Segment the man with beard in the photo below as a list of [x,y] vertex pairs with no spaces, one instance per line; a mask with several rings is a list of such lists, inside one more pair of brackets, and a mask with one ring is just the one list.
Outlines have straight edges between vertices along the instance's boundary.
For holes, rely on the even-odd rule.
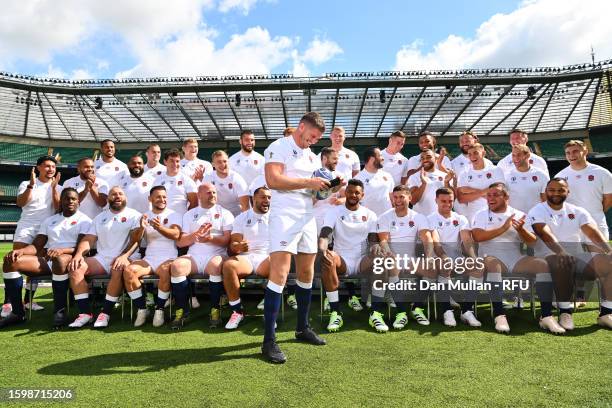
[[[317,225],[317,233],[319,233],[323,223],[326,213],[331,210],[336,206],[344,204],[343,192],[339,191],[340,187],[333,189],[329,196],[329,197],[323,200],[318,200],[314,197],[314,214]],[[329,147],[324,147],[320,153],[321,167],[327,170],[332,174],[332,178],[338,177],[337,166],[339,160],[339,156],[336,150]]]
[[64,182],[63,188],[71,187],[77,190],[79,194],[80,207],[79,210],[92,219],[102,212],[102,208],[107,204],[107,196],[109,189],[108,184],[101,178],[96,177],[93,160],[89,158],[83,158],[78,161],[77,168],[79,175]]
[[329,180],[311,176],[320,164],[310,147],[320,140],[325,130],[325,125],[321,116],[315,112],[309,112],[302,117],[296,130],[292,135],[274,141],[266,150],[264,156],[266,160],[265,171],[266,183],[272,191],[272,199],[269,224],[271,269],[265,293],[264,308],[264,319],[265,327],[262,351],[264,358],[273,363],[284,363],[287,359],[276,343],[275,326],[282,299],[282,294],[290,268],[291,256],[295,257],[297,281],[296,298],[298,304],[297,315],[296,339],[314,345],[323,345],[327,343],[313,331],[308,321],[314,271],[314,263],[317,250],[317,238],[316,223],[313,213],[312,193],[330,188]]
[[[79,328],[90,323],[93,318],[89,299],[88,286],[85,276],[110,275],[111,279],[108,284],[103,310],[98,316],[94,324],[94,328],[103,328],[108,326],[111,312],[114,306],[123,290],[123,276],[124,268],[129,265],[129,256],[136,250],[144,232],[145,220],[139,212],[127,207],[127,201],[123,190],[119,187],[112,187],[109,193],[108,200],[109,208],[105,210],[94,218],[90,229],[79,243],[73,257],[68,266],[71,287],[80,313],[73,323],[68,327]],[[93,257],[84,258],[95,243],[97,247],[97,254]]]
[[141,288],[142,284],[140,278],[153,274],[159,277],[156,305],[153,321],[153,327],[161,327],[164,322],[164,306],[170,295],[170,266],[172,262],[178,255],[176,241],[180,238],[182,221],[182,216],[167,208],[167,197],[166,189],[162,186],[157,186],[150,190],[149,199],[152,209],[143,214],[145,229],[144,234],[147,244],[145,255],[143,259],[134,261],[124,269],[123,278],[126,290],[133,301],[138,310],[134,324],[134,328],[144,325],[148,316],[145,299]]
[[[435,152],[436,144],[437,144],[436,139],[432,132],[424,131],[419,136],[418,141],[418,145],[421,151],[430,150]],[[435,165],[437,169],[445,172],[451,169],[452,167],[450,160],[446,155],[446,151],[443,147],[438,155],[436,152],[435,159]],[[409,178],[413,174],[417,173],[422,167],[420,154],[411,157],[408,162],[408,166],[407,177]]]
[[[474,132],[470,131],[464,131],[459,137],[458,145],[460,146],[461,154],[454,158],[451,162],[451,167],[456,176],[460,174],[471,167],[471,162],[469,158],[468,151],[470,147],[479,142],[478,136]],[[494,164],[486,158],[484,159],[486,166],[491,166]]]
[[145,173],[143,159],[138,155],[133,155],[128,162],[128,167],[129,175],[125,175],[122,177],[120,185],[125,193],[129,207],[143,214],[150,210],[149,193],[153,185],[154,179],[152,173]]
[[[520,145],[527,145],[528,141],[528,134],[524,131],[520,129],[513,129],[509,134],[509,143],[511,146]],[[549,172],[546,161],[541,157],[529,151],[528,160],[529,164],[545,173],[548,177]],[[496,166],[506,173],[515,168],[515,164],[513,163],[512,152],[499,161]]]
[[[599,229],[597,224],[586,210],[567,202],[570,192],[568,183],[565,179],[556,177],[549,181],[546,188],[546,201],[535,206],[529,213],[529,221],[537,235],[541,238],[536,247],[536,255],[546,258],[554,277],[557,300],[560,312],[559,323],[565,330],[574,330],[574,325],[570,300],[572,295],[575,275],[581,275],[587,279],[599,279],[601,283],[601,307],[597,323],[602,326],[612,330],[612,266],[611,247]],[[581,245],[584,241],[583,235],[589,239],[592,246],[596,246],[596,252],[586,252]],[[542,315],[546,314],[553,320],[551,307],[542,303]],[[548,296],[552,297],[552,287]]]
[[252,198],[253,207],[239,215],[234,221],[228,251],[231,257],[224,262],[222,267],[223,281],[226,293],[227,293],[232,314],[225,327],[228,331],[236,329],[244,318],[244,314],[240,297],[240,280],[252,274],[268,279],[270,269],[269,246],[269,213],[271,194],[269,189],[265,187],[259,187]]
[[455,174],[450,170],[446,173],[435,168],[435,153],[431,150],[424,150],[421,154],[421,168],[420,172],[414,174],[409,178],[408,184],[411,194],[411,203],[413,206],[413,210],[426,216],[428,216],[436,210],[436,191],[441,188],[446,187],[450,187],[450,183]]
[[115,157],[116,151],[114,142],[109,139],[105,139],[100,143],[101,153],[101,157],[95,161],[94,165],[95,167],[95,172],[98,178],[103,179],[108,184],[109,188],[120,185],[121,178],[124,174],[128,174],[128,169],[125,163],[122,162]]
[[[352,150],[344,147],[344,142],[346,138],[345,133],[345,129],[341,126],[335,126],[330,134],[331,144],[331,148],[337,152],[338,156],[338,163],[336,167],[336,172],[343,177],[344,180],[348,180],[356,176],[360,169],[360,164],[358,155]],[[322,160],[321,153],[318,157]]]
[[158,176],[166,172],[166,167],[160,163],[161,157],[161,149],[159,145],[154,142],[147,147],[146,151],[146,155],[147,161],[144,170],[144,174],[150,174],[153,178]]
[[229,163],[232,169],[242,176],[248,187],[257,176],[263,175],[264,169],[264,157],[254,150],[255,144],[255,136],[251,130],[243,130],[241,133],[239,142],[241,147],[241,150],[232,155],[229,159]]
[[393,177],[393,185],[405,184],[409,175],[408,174],[408,159],[400,152],[404,146],[406,137],[403,131],[396,131],[390,135],[388,142],[388,146],[380,152],[383,159],[383,169]]
[[168,208],[182,215],[189,210],[197,206],[197,188],[193,179],[181,170],[181,154],[179,150],[175,149],[170,149],[165,152],[164,157],[164,162],[166,167],[166,171],[154,179],[153,186],[165,186],[167,193],[167,204]]
[[354,178],[361,181],[364,185],[364,195],[361,204],[372,211],[378,216],[391,208],[391,198],[394,185],[393,178],[390,174],[383,170],[384,159],[378,147],[369,147],[363,152],[364,168]]
[[[354,276],[368,273],[372,270],[365,267],[371,263],[363,259],[367,252],[367,242],[374,243],[378,242],[376,227],[377,217],[372,211],[358,204],[363,196],[364,185],[360,180],[350,179],[346,188],[346,202],[344,206],[336,206],[326,213],[318,243],[319,257],[321,264],[322,280],[330,306],[331,312],[327,330],[331,332],[336,332],[344,325],[340,310],[339,289],[339,276]],[[349,306],[353,307],[353,303],[359,303],[359,299],[352,295],[349,299]],[[333,251],[328,248],[329,242],[333,236],[334,246]]]
[[12,300],[12,312],[0,322],[0,328],[25,321],[25,313],[21,298],[23,280],[20,273],[30,277],[34,277],[52,274],[52,282],[54,305],[54,327],[63,326],[66,321],[66,302],[69,285],[66,268],[71,259],[77,244],[89,229],[91,224],[91,219],[78,210],[79,205],[78,194],[75,189],[69,187],[62,190],[60,201],[61,213],[50,216],[43,221],[35,238],[32,243],[22,248],[13,250],[4,257],[3,274],[5,286]]
[[485,150],[483,145],[477,143],[470,147],[468,152],[471,163],[471,167],[464,171],[458,176],[456,193],[460,205],[456,206],[455,210],[466,217],[470,223],[477,212],[487,207],[487,202],[486,197],[490,185],[495,182],[505,182],[503,172],[495,166],[488,166],[484,160]]
[[189,247],[187,254],[174,260],[171,266],[171,283],[173,295],[177,306],[175,317],[171,325],[173,329],[181,329],[187,321],[188,313],[188,276],[203,275],[208,276],[210,296],[210,327],[215,328],[221,323],[220,314],[220,300],[223,290],[222,270],[221,266],[226,255],[234,218],[230,212],[217,203],[217,192],[215,186],[209,183],[203,183],[198,188],[199,205],[184,214],[182,224],[183,231],[177,243],[177,247]]
[[[61,176],[56,170],[56,159],[50,156],[43,156],[38,158],[36,168],[32,167],[29,181],[24,181],[19,185],[16,203],[22,210],[13,238],[13,250],[21,249],[33,243],[40,225],[44,220],[53,215],[59,204],[59,196],[61,189],[58,185]],[[37,311],[45,308],[32,301],[37,284],[33,280],[28,286],[24,299],[25,307]],[[11,310],[10,299],[5,290],[5,298],[0,316],[7,317]],[[38,170],[38,177],[35,175]]]
[[512,159],[514,167],[505,173],[505,178],[510,197],[509,205],[525,213],[529,212],[533,207],[544,200],[545,196],[544,192],[549,178],[548,174],[533,166],[529,163],[530,151],[527,145],[514,145],[512,149]]
[[184,159],[180,160],[181,171],[191,178],[194,182],[198,184],[202,183],[204,176],[210,174],[213,170],[211,163],[207,161],[199,159],[197,156],[199,149],[197,138],[189,138],[184,140],[182,148],[184,155]]
[[529,224],[525,224],[526,215],[522,212],[513,208],[508,205],[509,199],[508,190],[504,183],[496,182],[489,186],[486,196],[487,207],[476,214],[472,224],[472,234],[474,241],[479,243],[478,252],[479,256],[483,258],[487,281],[491,284],[490,296],[492,301],[495,329],[501,333],[509,333],[510,329],[502,303],[502,274],[522,275],[529,277],[535,275],[536,291],[541,301],[543,313],[540,323],[541,327],[554,333],[563,333],[564,331],[554,319],[544,315],[546,310],[552,307],[550,288],[552,280],[547,263],[542,259],[531,256],[523,256],[520,249],[521,243],[533,244],[537,239]]
[[204,177],[203,182],[213,184],[217,191],[217,198],[219,205],[231,212],[234,217],[242,212],[247,211],[249,207],[249,197],[248,186],[242,176],[229,167],[227,153],[222,150],[218,150],[213,153],[212,157],[214,168],[212,172]]

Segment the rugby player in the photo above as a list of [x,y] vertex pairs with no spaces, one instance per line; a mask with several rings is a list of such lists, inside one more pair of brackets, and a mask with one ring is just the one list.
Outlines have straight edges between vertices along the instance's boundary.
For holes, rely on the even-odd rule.
[[167,194],[167,207],[172,210],[182,215],[191,209],[197,206],[198,201],[197,192],[197,188],[193,179],[181,170],[181,154],[179,150],[175,149],[170,149],[164,153],[164,161],[167,171],[154,179],[153,186],[165,186]]
[[412,174],[408,180],[408,184],[411,194],[411,202],[413,210],[426,216],[436,211],[436,191],[441,188],[445,187],[449,187],[454,175],[451,169],[446,173],[435,168],[435,154],[433,150],[424,150],[421,154],[421,169],[418,173]]
[[546,185],[549,179],[548,173],[541,170],[531,165],[529,161],[530,153],[528,146],[518,144],[513,146],[512,151],[512,160],[514,167],[505,172],[505,184],[507,185],[509,194],[509,205],[514,208],[526,213],[536,205],[545,200],[545,191]]
[[[418,145],[421,151],[429,150],[436,151],[436,145],[437,143],[436,138],[432,132],[424,131],[419,136],[418,141]],[[452,168],[450,160],[446,155],[446,151],[443,147],[438,155],[436,152],[435,163],[437,169],[446,172]],[[418,172],[421,168],[421,154],[416,155],[411,157],[408,162],[408,166],[407,177],[409,178],[413,174]]]
[[[377,228],[380,249],[378,256],[390,257],[395,258],[396,256],[412,258],[417,258],[416,248],[417,240],[421,240],[423,244],[425,253],[425,259],[434,258],[433,245],[426,216],[418,213],[409,208],[410,196],[410,191],[406,185],[394,186],[392,195],[393,201],[393,207],[378,217]],[[437,277],[435,269],[428,265],[421,262],[415,268],[409,267],[402,270],[395,268],[387,271],[389,284],[397,284],[400,280],[400,273],[409,273],[414,279],[419,277],[434,283]],[[387,332],[388,328],[383,317],[385,291],[372,287],[372,312],[369,320],[370,324],[377,332]],[[399,330],[404,328],[408,324],[407,303],[407,294],[400,290],[391,291],[398,310],[392,327]],[[430,323],[424,313],[424,303],[429,291],[417,289],[410,315],[421,325],[429,325]]]
[[[511,146],[520,145],[527,145],[528,141],[528,134],[524,131],[520,129],[513,129],[509,134],[509,143]],[[541,157],[530,152],[528,156],[528,161],[530,165],[542,171],[548,176],[549,173],[546,161]],[[515,168],[515,165],[513,161],[512,152],[499,161],[496,166],[506,173]]]
[[161,149],[159,145],[154,142],[147,147],[146,151],[146,155],[147,161],[144,167],[144,174],[151,174],[154,178],[166,172],[166,167],[160,163],[161,157]]
[[[323,200],[318,200],[314,197],[314,214],[317,225],[317,233],[320,233],[326,213],[333,209],[336,206],[344,204],[345,200],[343,191],[334,191],[340,189],[340,186],[330,192],[329,197]],[[320,153],[321,167],[328,170],[332,174],[332,178],[338,177],[337,166],[339,162],[339,156],[336,150],[329,147],[324,147]]]
[[69,285],[67,271],[67,266],[78,243],[89,229],[91,224],[91,219],[78,210],[78,194],[75,189],[69,187],[62,190],[60,212],[43,220],[35,238],[31,244],[18,249],[14,249],[5,256],[3,268],[4,283],[9,296],[12,300],[12,312],[0,322],[0,328],[25,321],[24,307],[21,301],[21,292],[23,284],[22,273],[30,277],[52,275],[52,282],[54,305],[54,313],[53,322],[56,327],[66,325],[66,302]]
[[143,159],[138,155],[133,155],[128,162],[128,167],[129,175],[124,175],[120,182],[120,186],[125,193],[129,207],[143,214],[149,211],[151,207],[149,199],[149,193],[154,182],[155,178],[151,172],[145,173]]
[[197,155],[199,148],[197,139],[193,138],[188,138],[183,141],[182,149],[184,153],[184,158],[180,162],[181,170],[197,184],[201,183],[205,175],[210,174],[213,170],[211,163],[207,161],[199,159]]
[[363,182],[365,190],[361,204],[372,211],[378,216],[392,207],[391,202],[391,197],[394,185],[393,177],[383,169],[384,159],[378,147],[368,147],[363,153],[364,167],[354,178]]
[[[435,254],[444,262],[448,259],[453,261],[452,265],[457,265],[457,260],[463,257],[465,252],[466,257],[475,260],[476,255],[469,223],[466,217],[453,211],[454,194],[453,190],[447,187],[436,189],[435,196],[436,210],[430,214],[427,218],[432,237]],[[460,304],[461,308],[460,320],[472,327],[481,327],[481,322],[477,320],[473,308],[476,297],[476,290],[464,290],[464,298]],[[451,304],[449,291],[444,289],[438,291],[438,301],[443,311],[443,324],[450,327],[456,326],[456,322]],[[468,280],[479,284],[483,283],[483,268],[475,264],[465,268],[465,273],[469,276]],[[445,285],[449,284],[452,270],[441,266],[438,270],[438,282]],[[454,271],[459,269],[455,266]]]
[[207,275],[209,280],[210,300],[210,310],[209,323],[211,328],[216,328],[221,323],[220,310],[220,300],[223,290],[222,271],[221,267],[226,256],[233,221],[234,217],[228,210],[217,204],[217,192],[215,186],[209,183],[202,183],[198,188],[199,205],[184,214],[182,224],[183,232],[177,243],[177,247],[189,247],[187,254],[175,259],[171,266],[171,285],[177,308],[175,317],[171,324],[172,328],[178,330],[186,324],[189,312],[187,307],[189,287],[188,277],[196,275]]
[[465,216],[471,224],[475,214],[479,211],[487,208],[487,203],[486,196],[489,189],[488,188],[492,183],[505,181],[503,172],[498,168],[494,166],[487,166],[484,160],[485,152],[484,146],[480,143],[476,143],[469,148],[468,152],[471,163],[471,167],[464,171],[458,176],[457,187],[457,196],[459,204],[455,206],[455,211]]
[[298,305],[297,314],[297,326],[295,336],[298,340],[317,345],[326,345],[325,340],[318,336],[310,327],[308,321],[314,271],[314,262],[317,251],[317,238],[316,223],[313,213],[312,192],[330,188],[329,181],[321,178],[311,177],[320,164],[316,157],[309,147],[320,140],[326,127],[321,116],[315,112],[309,112],[302,117],[296,130],[292,135],[274,141],[266,150],[264,156],[266,160],[265,169],[266,184],[272,191],[269,231],[270,239],[270,256],[271,268],[264,301],[265,328],[262,353],[267,360],[274,363],[284,363],[287,359],[276,343],[275,326],[282,299],[282,294],[290,267],[292,254],[295,258],[297,279],[296,297]]
[[77,163],[77,170],[79,175],[64,181],[63,188],[71,187],[77,190],[79,194],[79,202],[80,200],[79,210],[93,220],[97,215],[101,213],[103,208],[107,203],[109,188],[107,183],[101,178],[96,177],[94,162],[91,158],[81,158]]
[[233,154],[229,159],[230,168],[242,176],[247,186],[251,184],[256,177],[263,175],[264,165],[264,157],[254,150],[255,146],[255,137],[253,131],[249,130],[242,130],[239,141],[241,148],[241,150]]
[[486,198],[488,208],[480,211],[475,215],[472,225],[472,235],[475,241],[479,243],[478,253],[484,260],[487,281],[491,284],[490,296],[492,301],[496,332],[509,333],[510,329],[502,302],[502,275],[515,275],[533,277],[535,274],[536,291],[540,299],[542,307],[542,315],[539,326],[557,335],[564,332],[555,319],[548,315],[546,311],[552,308],[552,279],[548,265],[545,260],[531,256],[522,256],[520,248],[520,243],[533,244],[537,239],[531,228],[530,224],[526,223],[526,214],[508,205],[509,197],[506,185],[501,182],[491,183],[487,191]]
[[[332,208],[326,213],[318,243],[319,259],[321,267],[323,285],[330,305],[331,312],[327,330],[331,332],[336,332],[342,327],[343,321],[340,309],[340,302],[338,290],[340,276],[352,276],[364,274],[369,272],[363,259],[367,251],[365,242],[376,243],[378,239],[376,225],[377,217],[372,211],[359,204],[364,194],[364,186],[360,180],[350,179],[346,188],[346,202],[344,206],[337,206]],[[349,306],[358,311],[362,309],[359,299],[353,294],[349,294]],[[330,238],[333,238],[333,250],[328,249]]]
[[222,270],[224,287],[227,294],[232,314],[225,327],[228,330],[236,329],[244,318],[244,313],[240,297],[240,280],[252,274],[268,279],[270,269],[269,250],[269,214],[271,195],[270,190],[266,187],[259,187],[252,198],[253,206],[247,211],[240,214],[234,221],[230,238],[229,251],[231,257],[223,263]]
[[331,148],[338,153],[338,163],[336,167],[336,172],[343,177],[344,180],[348,180],[355,177],[360,170],[360,163],[358,155],[352,150],[345,147],[344,142],[346,138],[345,129],[341,126],[335,126],[330,134],[331,144]]
[[406,137],[403,131],[396,131],[391,134],[389,138],[387,147],[380,152],[383,159],[383,170],[390,174],[393,179],[393,185],[405,184],[407,180],[408,160],[401,152],[401,151],[404,146]]
[[141,288],[142,284],[140,278],[154,274],[159,278],[155,310],[153,320],[153,327],[161,327],[164,323],[164,306],[169,297],[171,288],[170,281],[170,266],[172,262],[179,254],[175,243],[181,236],[182,216],[167,207],[167,195],[165,187],[157,186],[150,189],[149,198],[152,208],[143,214],[145,227],[144,236],[147,243],[144,259],[134,261],[124,269],[123,277],[125,288],[138,310],[134,324],[135,328],[144,325],[148,317],[145,299]]
[[[454,173],[457,175],[471,167],[471,162],[469,158],[468,151],[470,147],[479,142],[478,136],[474,132],[470,131],[465,131],[459,136],[458,145],[462,153],[451,160],[451,167]],[[491,162],[486,157],[484,160],[487,166],[491,166],[494,164]]]
[[103,180],[108,184],[109,188],[120,185],[120,180],[124,174],[129,174],[126,164],[119,160],[115,157],[116,151],[114,142],[109,139],[105,139],[100,143],[101,157],[94,162],[95,173],[98,178]]
[[217,150],[212,155],[212,161],[214,166],[214,170],[205,176],[203,181],[211,184],[216,187],[218,204],[229,211],[235,216],[249,209],[249,197],[248,186],[242,176],[230,168],[227,154],[222,150]]
[[[565,179],[555,177],[548,182],[546,189],[546,201],[535,206],[528,214],[529,220],[535,232],[540,238],[535,249],[538,256],[545,257],[554,276],[558,306],[560,311],[559,324],[567,331],[575,328],[572,316],[572,308],[570,302],[575,275],[582,275],[588,279],[599,279],[601,284],[601,304],[600,313],[597,319],[598,324],[612,330],[612,257],[610,256],[612,249],[587,210],[567,202],[571,194],[569,184]],[[584,236],[590,241],[591,245],[597,247],[595,252],[585,252],[581,244],[585,241]],[[551,306],[546,305],[546,314],[552,316]],[[543,302],[541,314],[545,314],[545,306]]]
[[[94,324],[95,328],[103,328],[108,326],[112,309],[123,291],[123,276],[124,268],[129,265],[129,256],[137,249],[144,232],[144,219],[140,213],[128,207],[125,194],[120,187],[115,186],[109,191],[108,202],[109,208],[96,216],[85,236],[78,244],[74,255],[68,266],[71,287],[80,313],[77,318],[68,326],[74,328],[80,328],[90,323],[93,318],[89,298],[87,276],[110,275],[103,310],[98,316]],[[97,253],[94,257],[84,257],[96,243]]]

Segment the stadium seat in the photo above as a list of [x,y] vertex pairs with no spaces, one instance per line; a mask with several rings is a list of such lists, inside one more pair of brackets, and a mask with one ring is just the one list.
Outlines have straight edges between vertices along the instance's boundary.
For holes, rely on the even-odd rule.
[[15,205],[0,205],[0,222],[16,223],[19,219],[21,214],[21,209]]

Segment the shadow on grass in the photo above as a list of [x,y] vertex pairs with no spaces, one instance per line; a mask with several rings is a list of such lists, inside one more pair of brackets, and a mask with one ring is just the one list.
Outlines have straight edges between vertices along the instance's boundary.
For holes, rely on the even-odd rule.
[[[93,356],[52,364],[38,369],[37,373],[44,375],[59,375],[82,376],[121,374],[139,374],[175,368],[188,364],[202,364],[241,359],[260,359],[261,355],[259,351],[260,341],[251,343],[220,347],[168,350],[161,350],[141,352],[125,352]],[[251,350],[255,348],[255,353]]]

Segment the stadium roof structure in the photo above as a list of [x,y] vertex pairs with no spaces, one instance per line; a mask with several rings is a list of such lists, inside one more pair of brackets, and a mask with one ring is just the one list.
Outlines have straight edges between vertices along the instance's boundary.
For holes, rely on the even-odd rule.
[[532,134],[581,130],[612,124],[611,60],[561,67],[332,73],[320,77],[298,78],[285,74],[276,75],[218,76],[81,80],[52,79],[0,72],[0,135],[43,141],[97,141],[108,138],[123,142],[157,141],[170,142],[195,137],[208,141],[236,140],[243,129],[252,129],[260,139],[276,139],[285,127],[297,124],[304,112],[313,110],[322,114],[328,127],[339,125],[345,127],[348,138],[384,137],[400,129],[413,136],[426,129],[444,136],[458,135],[465,130],[472,130],[482,136],[504,135],[518,127]]

